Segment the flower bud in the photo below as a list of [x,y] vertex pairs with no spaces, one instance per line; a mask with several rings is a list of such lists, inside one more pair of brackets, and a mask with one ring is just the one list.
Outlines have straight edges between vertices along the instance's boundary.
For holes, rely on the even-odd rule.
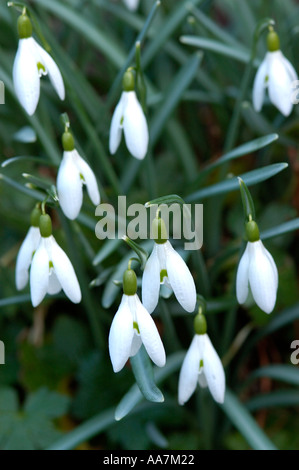
[[64,132],[62,136],[62,143],[64,151],[70,151],[74,150],[75,147],[73,135],[69,132]]
[[123,90],[127,92],[134,91],[135,89],[135,81],[133,72],[131,70],[127,70],[124,75],[123,78]]
[[50,216],[47,214],[42,214],[40,217],[39,221],[39,225],[41,236],[44,238],[50,237],[52,234],[52,224]]
[[274,52],[280,49],[280,42],[278,34],[273,30],[272,30],[268,33],[267,38],[267,47],[269,52]]
[[260,236],[258,226],[255,221],[250,221],[245,225],[246,235],[249,242],[255,242],[259,240],[260,240]]
[[31,226],[35,227],[39,227],[39,222],[41,214],[41,210],[40,207],[37,206],[32,210],[31,215]]
[[18,19],[17,24],[19,38],[22,39],[28,38],[32,36],[32,26],[31,22],[29,18],[26,14],[22,14]]
[[194,329],[196,334],[198,335],[202,335],[206,334],[207,330],[207,325],[206,321],[205,316],[200,313],[198,314],[197,314],[194,320]]
[[126,295],[135,295],[137,291],[137,278],[135,273],[133,269],[128,269],[124,272],[123,279],[123,293]]

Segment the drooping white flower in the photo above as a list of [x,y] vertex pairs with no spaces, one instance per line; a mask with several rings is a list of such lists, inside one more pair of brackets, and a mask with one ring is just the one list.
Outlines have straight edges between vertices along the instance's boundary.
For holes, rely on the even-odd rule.
[[142,304],[137,294],[131,295],[123,294],[119,308],[112,322],[109,334],[109,351],[114,372],[120,371],[124,366],[128,359],[136,354],[143,343],[149,356],[156,365],[160,367],[164,366],[166,360],[164,348],[155,323],[150,314]]
[[16,265],[16,286],[18,290],[22,290],[26,285],[28,281],[29,277],[29,268],[31,264],[32,258],[38,246],[41,237],[40,230],[38,226],[31,226],[28,231],[26,236],[20,248],[17,256]]
[[205,334],[195,334],[188,351],[184,359],[180,373],[178,391],[178,400],[181,405],[187,402],[195,390],[198,384],[202,387],[208,387],[212,396],[217,403],[224,403],[225,387],[225,375],[222,363],[206,332]]
[[247,299],[250,287],[253,297],[257,305],[266,313],[271,313],[274,308],[276,301],[276,297],[278,285],[278,273],[277,268],[272,256],[264,246],[260,239],[253,242],[249,241],[247,245],[238,267],[236,283],[236,289],[237,299],[240,304],[243,304]]
[[279,40],[277,35],[273,30],[268,36],[268,50],[263,61],[260,65],[256,74],[253,86],[253,104],[254,108],[258,113],[262,108],[265,94],[265,90],[268,89],[269,98],[273,105],[276,106],[283,115],[287,116],[291,113],[293,105],[292,99],[293,87],[293,82],[298,79],[297,73],[291,63],[285,57],[279,48]]
[[65,95],[65,90],[63,80],[60,72],[55,62],[52,58],[35,40],[32,36],[32,29],[30,19],[25,15],[21,15],[18,20],[19,40],[18,48],[13,67],[13,81],[16,94],[21,104],[29,115],[33,115],[36,109],[39,100],[40,92],[40,77],[49,73],[50,80],[60,99],[64,101]]
[[126,3],[127,8],[133,11],[134,11],[138,8],[139,4],[139,0],[124,0],[125,5]]
[[57,176],[57,189],[60,205],[63,212],[69,219],[73,220],[79,215],[83,200],[83,184],[86,184],[88,194],[92,202],[97,206],[100,202],[100,196],[96,179],[94,174],[90,167],[86,162],[79,154],[77,150],[74,147],[70,150],[64,149],[63,158],[60,165]]
[[132,155],[138,159],[143,159],[147,153],[149,137],[147,122],[144,113],[134,90],[134,78],[131,71],[127,71],[124,76],[123,84],[124,90],[113,114],[110,128],[109,145],[110,154],[114,154],[118,148],[121,140],[122,132],[123,131],[127,148]]
[[32,260],[30,272],[30,282],[31,298],[34,308],[41,303],[46,294],[56,294],[62,290],[72,302],[77,303],[81,302],[81,290],[73,267],[70,260],[66,254],[57,243],[52,233],[51,218],[46,214],[40,217],[44,218],[43,222],[40,226],[41,237],[39,243]]
[[164,283],[172,289],[178,301],[185,310],[189,312],[193,312],[196,304],[196,290],[193,278],[185,262],[172,246],[167,239],[164,243],[155,243],[153,250],[146,263],[142,279],[142,303],[151,314],[158,304],[160,288],[160,284]]

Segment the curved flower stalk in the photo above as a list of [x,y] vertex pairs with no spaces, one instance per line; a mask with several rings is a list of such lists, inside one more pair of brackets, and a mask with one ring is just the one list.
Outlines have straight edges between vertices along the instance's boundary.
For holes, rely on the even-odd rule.
[[60,247],[52,234],[51,219],[46,213],[40,217],[40,228],[41,236],[40,241],[32,260],[30,274],[30,279],[31,299],[34,307],[38,306],[42,301],[46,294],[56,294],[62,290],[72,302],[77,303],[81,302],[81,290],[73,267],[69,259],[65,253]]
[[119,372],[124,366],[128,359],[136,354],[143,343],[148,354],[151,359],[157,366],[161,367],[165,365],[166,360],[165,351],[155,323],[149,313],[142,304],[137,294],[137,279],[134,271],[130,269],[124,272],[123,293],[121,302],[112,322],[109,334],[109,352],[114,372]]
[[123,85],[123,91],[120,100],[117,105],[113,114],[110,128],[109,147],[110,153],[113,154],[117,151],[120,143],[123,131],[127,148],[134,157],[140,160],[144,158],[147,152],[149,138],[147,122],[144,113],[136,95],[133,74],[131,71],[127,71],[124,76]]
[[180,405],[184,405],[195,391],[198,383],[203,388],[208,387],[214,400],[219,403],[223,403],[225,394],[225,375],[222,363],[216,351],[213,346],[207,333],[205,317],[201,314],[196,316],[194,324],[195,328],[195,334],[183,362],[179,377],[178,394],[178,400]]
[[38,44],[32,36],[32,28],[30,20],[26,14],[22,14],[18,20],[18,25],[19,41],[18,48],[13,67],[13,81],[16,94],[20,103],[29,115],[33,115],[36,109],[39,100],[40,92],[40,79],[42,75],[48,74],[51,82],[60,99],[64,101],[65,95],[65,90],[63,80],[60,71],[52,57]]
[[75,148],[73,136],[70,132],[64,132],[62,139],[64,151],[62,160],[57,175],[57,189],[60,205],[62,210],[67,217],[72,220],[76,219],[80,211],[83,200],[83,184],[86,184],[88,194],[93,204],[98,205],[100,202],[100,196],[96,179],[93,172],[87,163],[83,159]]
[[182,258],[174,249],[171,244],[167,239],[165,226],[163,220],[155,218],[153,222],[153,230],[155,235],[155,226],[158,226],[157,233],[163,234],[155,239],[155,244],[153,250],[146,263],[142,279],[142,301],[147,310],[152,313],[158,304],[160,288],[160,284],[164,284],[172,289],[178,301],[185,310],[189,312],[193,312],[196,305],[196,290],[193,278],[185,262]]
[[31,214],[31,226],[28,231],[26,236],[20,248],[17,256],[16,265],[16,286],[18,290],[22,290],[27,284],[29,279],[29,268],[31,264],[33,256],[39,244],[41,238],[39,226],[39,220],[41,213],[40,208],[36,207]]
[[253,104],[254,108],[257,112],[261,111],[264,99],[266,89],[268,89],[269,98],[273,105],[276,106],[283,115],[287,116],[291,113],[293,106],[292,98],[293,88],[293,82],[298,79],[297,73],[291,63],[284,56],[280,49],[279,40],[277,33],[273,31],[270,31],[267,39],[268,47],[268,51],[256,74],[253,86]]
[[139,0],[124,0],[124,2],[128,9],[132,10],[133,11],[137,10],[137,9],[139,5]]

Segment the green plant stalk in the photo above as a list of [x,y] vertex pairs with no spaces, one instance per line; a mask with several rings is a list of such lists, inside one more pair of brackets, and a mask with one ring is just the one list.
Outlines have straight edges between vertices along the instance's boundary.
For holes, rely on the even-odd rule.
[[72,234],[73,230],[71,227],[70,222],[60,213],[60,218],[62,226],[67,242],[68,249],[71,254],[71,258],[79,281],[82,292],[82,302],[89,320],[91,332],[93,336],[95,344],[100,350],[104,348],[105,342],[104,336],[99,321],[99,315],[101,307],[93,302],[92,295],[89,288],[89,281],[87,280],[85,271],[82,265],[82,262],[80,252],[76,247],[74,242],[74,238]]

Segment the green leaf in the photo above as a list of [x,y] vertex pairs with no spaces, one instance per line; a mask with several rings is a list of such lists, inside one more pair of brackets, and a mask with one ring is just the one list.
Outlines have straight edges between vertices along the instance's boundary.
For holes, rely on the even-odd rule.
[[143,395],[146,399],[152,402],[160,403],[164,401],[164,397],[162,393],[155,384],[153,371],[151,362],[149,358],[143,345],[142,345],[138,352],[135,356],[131,357],[130,360],[135,378],[139,388]]
[[275,450],[276,448],[257,423],[244,406],[232,392],[228,389],[226,389],[224,404],[220,406],[230,420],[254,450]]
[[0,433],[0,445],[3,450],[43,449],[44,447],[49,445],[62,434],[55,428],[52,420],[65,414],[67,410],[69,402],[69,398],[56,392],[52,392],[45,388],[43,388],[34,393],[27,395],[23,408],[19,411],[19,405],[16,392],[12,389],[5,388],[0,391],[0,418],[1,422]]
[[163,101],[152,120],[150,127],[150,142],[152,146],[155,144],[162,131],[164,126],[180,100],[184,92],[188,87],[194,78],[200,64],[202,58],[202,54],[194,54],[181,69],[170,85]]
[[243,207],[244,214],[244,218],[248,221],[252,219],[255,220],[255,209],[253,201],[250,193],[246,185],[242,179],[238,178],[240,186],[240,190]]
[[250,59],[250,52],[246,49],[234,46],[227,45],[220,42],[216,40],[201,37],[193,36],[181,36],[180,41],[184,44],[197,47],[206,50],[217,53],[244,63],[248,63]]
[[[143,400],[143,396],[137,384],[134,384],[121,401],[118,405],[115,411],[115,418],[118,422],[120,420],[130,413],[135,406]],[[175,353],[168,357],[165,367],[161,368],[155,368],[155,375],[156,383],[160,383],[171,375],[180,367],[186,352],[179,352]]]
[[200,177],[202,180],[202,176],[209,172],[213,169],[229,161],[254,152],[263,148],[269,145],[278,139],[278,134],[273,133],[268,135],[258,138],[246,143],[241,145],[233,150],[225,154],[218,159],[214,162],[213,162],[202,170]]
[[270,229],[265,230],[260,233],[260,237],[263,241],[264,240],[276,237],[292,231],[297,230],[299,229],[299,218],[297,218],[290,221],[288,221]]
[[291,365],[275,364],[273,365],[265,366],[258,369],[252,372],[247,380],[253,380],[257,378],[264,377],[268,377],[272,379],[288,383],[292,385],[299,386],[299,371],[297,366]]
[[[184,199],[188,202],[191,202],[204,199],[239,189],[239,183],[237,177],[233,176],[228,179],[199,190],[191,194]],[[245,182],[245,184],[249,187],[264,181],[274,176],[282,171],[288,167],[288,163],[276,163],[248,172],[244,173],[238,176]]]
[[25,186],[2,174],[0,174],[0,184],[2,179],[2,181],[3,181],[15,189],[39,201],[43,201],[45,198],[45,194],[41,192],[34,189],[29,188]]
[[121,49],[111,36],[108,37],[106,34],[94,25],[82,15],[80,11],[78,12],[64,4],[55,0],[34,0],[33,3],[35,3],[39,6],[49,11],[61,19],[63,22],[68,24],[95,47],[102,52],[113,65],[117,68],[122,67],[125,57]]
[[250,411],[254,412],[261,409],[265,409],[275,407],[280,407],[293,406],[295,407],[299,405],[299,397],[298,390],[280,390],[269,393],[266,393],[262,395],[256,396],[251,399],[246,403],[246,406]]

